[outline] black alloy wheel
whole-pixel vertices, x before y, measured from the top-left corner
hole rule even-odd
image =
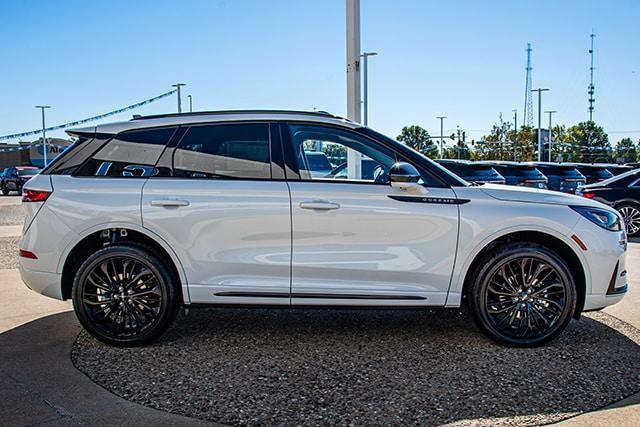
[[[529,243],[513,243],[502,247],[492,253],[484,260],[472,285],[469,296],[470,308],[480,328],[490,337],[499,343],[514,346],[537,346],[549,341],[563,330],[571,319],[576,303],[576,293],[574,281],[566,262],[554,252],[540,245]]]
[[[623,218],[626,231],[628,236],[633,237],[640,235],[640,207],[633,205],[629,204],[625,204],[620,206],[617,208]]]
[[[173,279],[159,259],[148,250],[133,246],[115,245],[98,251],[90,256],[80,267],[74,280],[73,291],[73,304],[77,317],[88,332],[98,339],[110,345],[137,345],[146,343],[156,338],[166,330],[174,318],[178,304]]]

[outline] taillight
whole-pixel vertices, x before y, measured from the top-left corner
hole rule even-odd
[[[589,199],[593,199],[595,195],[595,193],[592,193],[586,192],[582,194],[582,196]]]
[[[25,189],[23,192],[22,202],[43,202],[47,200],[51,192],[45,191],[31,190]]]

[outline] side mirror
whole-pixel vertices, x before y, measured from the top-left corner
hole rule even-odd
[[[427,192],[425,188],[417,182],[420,182],[421,176],[417,169],[413,165],[403,162],[396,162],[391,168],[389,173],[390,183],[392,187],[405,191],[419,194],[423,194]]]

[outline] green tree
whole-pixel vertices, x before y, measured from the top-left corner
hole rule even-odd
[[[635,162],[638,158],[638,150],[640,143],[640,141],[638,145],[634,144],[631,138],[624,138],[617,142],[615,149],[615,158],[618,162],[623,163]]]
[[[432,158],[436,158],[438,154],[438,148],[433,142],[427,130],[417,125],[403,127],[401,134],[397,136],[397,140],[404,143],[408,146]]]
[[[498,123],[494,124],[490,134],[483,137],[484,144],[480,144],[478,158],[480,159],[495,160],[513,160],[513,141],[514,133],[512,124],[503,120],[502,114],[500,114]]]
[[[573,161],[577,161],[590,163],[605,162],[611,162],[612,158],[612,149],[608,139],[608,136],[601,127],[597,125],[591,120],[586,122],[582,122],[567,129],[562,142],[567,145],[573,155]]]

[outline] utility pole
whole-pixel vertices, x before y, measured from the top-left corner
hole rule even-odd
[[[440,157],[441,159],[444,157],[443,140],[443,121],[448,117],[446,116],[437,116],[439,117],[435,117],[440,120]]]
[[[357,123],[361,123],[361,91],[360,68],[360,0],[346,0],[346,41],[347,65],[346,69],[347,77],[347,118]],[[361,176],[361,155],[357,152],[347,148],[347,171],[349,179],[359,179]]]
[[[517,161],[517,135],[518,131],[517,122],[517,109],[511,110],[514,114],[514,129],[515,133],[514,133],[513,154],[513,161]]]
[[[192,103],[192,95],[190,94],[188,95],[189,101],[189,111],[190,113],[193,112]]]
[[[542,98],[542,92],[550,90],[547,88],[538,88],[531,91],[534,92],[538,92],[538,133],[537,138],[538,152],[537,159],[539,162],[542,161],[542,155],[543,151],[542,146],[541,130],[542,110],[541,106]]]
[[[181,87],[186,85],[183,83],[176,83],[178,84],[173,84],[172,87],[175,87],[177,91],[177,97],[178,109],[178,113],[180,113],[182,112],[181,103]]]
[[[546,111],[544,112],[549,114],[549,133],[548,131],[549,139],[549,148],[548,161],[551,162],[552,160],[552,114],[557,112],[556,110],[552,110],[550,111]]]
[[[46,167],[48,163],[48,147],[46,137],[45,114],[45,109],[51,108],[51,107],[47,105],[44,105],[40,106],[35,106],[35,108],[37,108],[41,109],[42,125],[43,152],[43,163],[44,167]]]
[[[461,132],[459,128],[459,125],[456,126],[457,136],[457,159],[460,160],[460,144],[461,140],[460,136]]]
[[[363,102],[364,112],[363,119],[364,117],[363,123],[366,127],[368,124],[368,57],[377,55],[377,52],[364,52],[360,55],[363,59],[363,65],[362,69],[363,73]]]

